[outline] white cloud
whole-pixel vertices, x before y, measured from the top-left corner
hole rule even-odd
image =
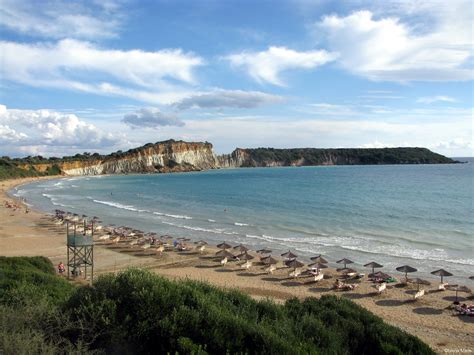
[[[200,108],[255,108],[266,104],[277,103],[284,101],[284,97],[269,94],[257,91],[227,90],[218,89],[210,92],[197,93],[183,99],[176,103],[176,107],[179,109]]]
[[[117,35],[121,21],[121,15],[116,12],[121,8],[116,1],[109,1],[104,5],[88,3],[86,6],[78,2],[62,1],[52,1],[54,2],[43,1],[39,4],[36,0],[24,0],[20,1],[10,0],[2,0],[2,5],[0,11],[0,26],[30,36],[38,36],[52,38],[77,38],[95,40],[114,37]]]
[[[203,64],[203,60],[191,53],[184,53],[179,49],[168,49],[152,52],[148,52],[140,50],[127,50],[129,51],[101,49],[92,43],[68,39],[64,39],[55,44],[46,43],[34,44],[23,44],[4,41],[0,42],[0,48],[2,63],[2,74],[7,79],[32,84],[38,83],[46,85],[49,80],[53,83],[63,83],[77,84],[78,88],[83,84],[80,80],[74,81],[71,77],[78,77],[82,74],[91,80],[91,74],[99,74],[106,75],[120,81],[124,81],[144,87],[160,84],[164,78],[170,78],[189,83],[195,82],[192,71],[195,67]]]
[[[438,149],[449,150],[470,150],[471,154],[469,155],[473,156],[474,154],[474,143],[473,139],[469,140],[461,137],[457,137],[449,141],[443,141],[438,143],[433,146]]]
[[[185,53],[179,49],[165,49],[153,52],[148,52],[140,50],[131,50],[127,51],[104,49],[88,42],[66,39],[56,43],[24,44],[0,41],[0,58],[2,62],[0,69],[0,75],[4,79],[32,86],[62,88],[105,95],[115,95],[129,97],[143,101],[150,101],[166,103],[189,95],[180,93],[183,89],[167,83],[168,78],[190,84],[194,83],[193,68],[205,64],[201,58],[191,53]],[[118,82],[120,84],[113,84],[102,80]]]
[[[23,140],[28,137],[27,136],[27,135],[23,133],[19,133],[14,130],[7,125],[4,125],[0,124],[0,144],[4,143],[13,142],[17,142]]]
[[[412,14],[416,12],[425,19],[424,23],[430,23],[430,27],[425,27],[417,32],[417,27],[403,22],[399,17],[387,17],[375,18],[371,11],[358,11],[344,17],[333,15],[324,17],[314,28],[319,38],[322,32],[326,38],[329,49],[340,54],[338,61],[344,69],[375,80],[402,81],[420,80],[429,81],[456,80],[470,80],[474,77],[469,62],[473,54],[472,21],[472,8],[469,1],[458,1],[452,3],[447,1],[446,12],[438,11],[439,4],[435,2],[423,2],[423,6],[409,8]]]
[[[155,128],[163,126],[184,126],[184,122],[178,118],[175,114],[165,113],[160,111],[156,109],[143,108],[133,113],[125,114],[122,121],[133,128],[146,127],[151,128]]]
[[[375,142],[363,144],[359,147],[364,148],[391,148],[395,147],[395,145],[387,143],[383,143],[377,140],[373,141]],[[398,145],[401,146],[406,146],[404,145]]]
[[[439,96],[422,97],[418,98],[417,101],[419,103],[429,104],[437,102],[456,102],[457,100],[451,97],[447,96],[437,95]]]
[[[300,52],[283,47],[279,47],[271,46],[266,51],[256,52],[244,52],[237,54],[230,55],[225,58],[234,66],[246,70],[250,76],[258,82],[266,82],[274,85],[285,86],[285,84],[280,77],[281,72],[292,69],[312,69],[334,60],[338,55],[323,50],[315,50]]]
[[[119,135],[115,135],[101,131],[96,126],[79,119],[75,114],[67,114],[45,109],[39,110],[29,110],[9,109],[0,104],[0,146],[3,150],[7,148],[11,150],[14,145],[19,152],[21,147],[32,146],[52,146],[65,149],[70,148],[98,148],[109,147],[115,145]]]

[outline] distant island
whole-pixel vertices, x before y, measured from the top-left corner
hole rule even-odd
[[[300,148],[286,149],[264,148],[247,149],[237,148],[231,154],[215,155],[212,144],[208,142],[191,142],[168,140],[155,143],[148,143],[143,146],[125,151],[119,151],[106,155],[86,152],[72,156],[56,157],[29,156],[24,158],[10,158],[5,156],[0,158],[0,179],[35,176],[120,174],[133,173],[162,173],[196,171],[225,168],[294,166],[347,165],[417,164],[450,164],[459,162],[442,155],[433,152],[425,148],[411,147],[395,148],[336,148],[332,149],[312,148]]]

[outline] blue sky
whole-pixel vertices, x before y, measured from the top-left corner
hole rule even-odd
[[[473,156],[473,9],[471,1],[317,1],[305,0],[271,1],[151,1],[126,0],[66,1],[0,0],[0,155],[60,155],[86,151],[110,152],[170,138],[212,142],[217,153],[229,152],[236,147],[374,147],[423,146],[449,156]]]

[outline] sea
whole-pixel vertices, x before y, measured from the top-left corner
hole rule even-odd
[[[144,231],[217,243],[225,241],[232,244],[242,243],[252,249],[270,248],[275,256],[289,250],[297,254],[302,261],[308,262],[311,256],[322,254],[335,268],[337,259],[348,258],[355,262],[350,267],[367,272],[363,265],[373,260],[384,265],[383,271],[397,275],[395,267],[408,264],[418,269],[418,276],[429,276],[431,271],[443,268],[454,274],[450,281],[473,283],[466,278],[474,274],[474,158],[463,158],[464,164],[432,165],[330,166],[226,169],[174,174],[121,175],[87,177],[69,177],[32,183],[15,188],[9,193],[24,198],[32,207],[51,213],[58,209],[89,216],[98,216],[103,223],[134,227]]]

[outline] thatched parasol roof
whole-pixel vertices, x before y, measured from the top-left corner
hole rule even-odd
[[[272,250],[263,248],[264,249],[257,250],[256,252],[260,254],[268,254],[272,252]]]
[[[329,262],[320,255],[317,256],[313,257],[309,258],[316,263],[326,264]]]
[[[239,250],[241,252],[245,252],[249,250],[249,248],[248,248],[242,244],[240,244],[238,245],[233,247],[233,249]]]
[[[221,249],[230,249],[232,246],[229,244],[225,242],[221,243],[216,246]]]
[[[267,265],[275,264],[279,263],[277,262],[279,261],[270,256],[264,258],[263,259],[262,257],[261,262]]]
[[[246,251],[236,256],[238,258],[242,260],[250,260],[254,259],[254,256],[253,256],[249,254]]]
[[[282,254],[280,255],[283,257],[288,259],[292,259],[297,257],[297,255],[293,253],[289,250],[289,251]]]
[[[453,274],[443,269],[438,269],[440,270],[436,270],[432,272],[431,273],[431,274],[442,277],[441,278],[441,283],[443,283],[443,278],[446,277],[453,276]]]
[[[400,272],[409,273],[416,272],[417,270],[417,269],[412,267],[408,265],[404,265],[404,266],[397,267],[396,270]]]
[[[380,264],[379,264],[376,262],[371,262],[369,263],[364,265],[364,267],[375,268],[381,268],[384,266]]]
[[[304,263],[301,262],[295,259],[294,259],[286,262],[285,263],[286,266],[294,268],[299,268],[304,266]]]
[[[215,254],[218,257],[223,257],[234,258],[234,255],[226,250],[224,249],[219,251]]]

